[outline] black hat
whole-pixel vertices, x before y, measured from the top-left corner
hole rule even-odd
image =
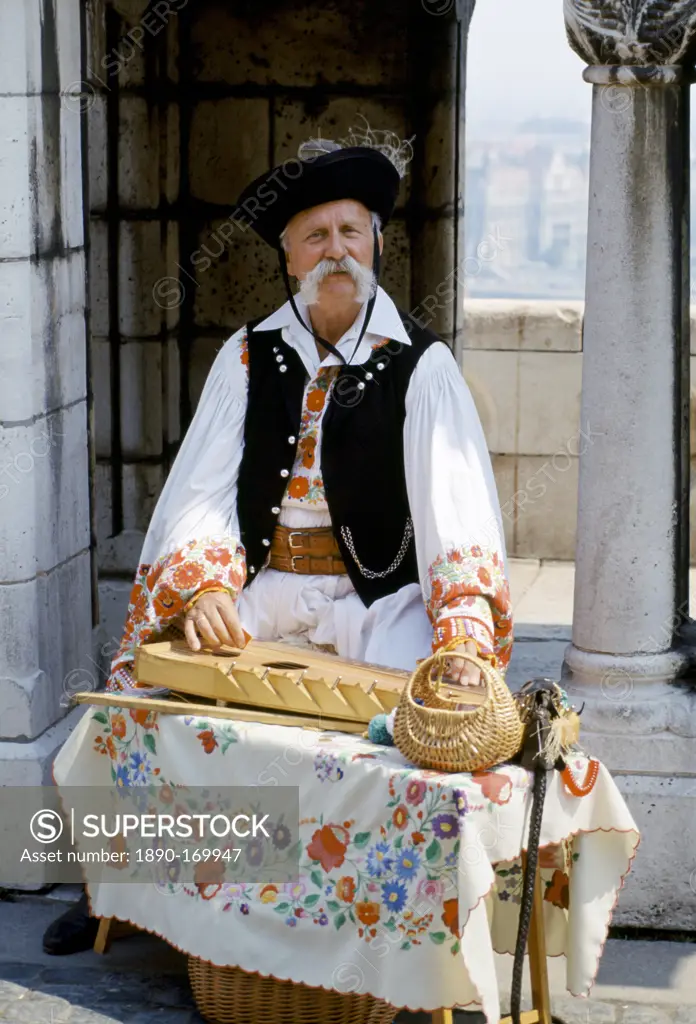
[[[280,236],[291,218],[302,211],[326,203],[343,199],[356,200],[378,215],[383,227],[389,221],[396,203],[400,181],[399,172],[390,159],[377,149],[364,146],[353,146],[324,153],[311,159],[290,159],[274,169],[260,176],[247,187],[239,198],[233,217],[236,222],[253,228],[268,244],[277,249],[281,247]]]

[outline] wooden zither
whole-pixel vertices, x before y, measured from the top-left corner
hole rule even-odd
[[[260,642],[251,640],[245,649],[221,648],[216,651],[191,652],[184,641],[164,642],[141,646],[136,654],[135,675],[141,686],[166,687],[172,691],[246,708],[255,708],[280,713],[329,719],[366,726],[374,715],[393,710],[410,673],[344,659],[309,648],[292,646],[276,642]]]
[[[172,714],[183,713],[198,714],[209,713],[212,702],[217,717],[269,723],[291,724],[328,730],[362,733],[375,715],[390,712],[397,704],[411,673],[342,658],[306,647],[296,647],[284,643],[251,641],[243,650],[230,647],[192,653],[185,641],[173,640],[143,645],[137,650],[134,668],[138,686],[143,687],[142,695],[126,695],[118,692],[74,694],[73,699],[78,704],[108,705],[143,709]],[[467,704],[477,705],[485,700],[485,691],[468,689]],[[164,688],[169,691],[165,699],[158,699],[159,694],[147,692],[149,688]]]

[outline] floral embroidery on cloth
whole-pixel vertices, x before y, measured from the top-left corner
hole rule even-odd
[[[433,944],[446,946],[453,957],[460,952],[461,929],[457,897],[447,898],[447,894],[456,892],[462,821],[469,812],[469,799],[464,790],[455,789],[450,800],[447,786],[435,772],[407,770],[395,773],[388,779],[388,795],[383,822],[377,829],[360,832],[354,819],[337,822],[321,817],[302,820],[304,839],[299,881],[281,885],[222,885],[219,898],[225,900],[224,911],[235,909],[244,915],[253,914],[255,903],[270,904],[287,926],[294,928],[301,923],[338,930],[352,924],[359,938],[370,944],[381,928],[394,935],[400,950],[409,950],[429,939]],[[338,761],[330,752],[320,750],[313,765],[320,780],[340,781],[343,775],[336,773]],[[197,887],[184,885],[182,890],[191,897],[206,898]]]
[[[131,593],[124,632],[120,647],[113,661],[110,679],[107,684],[107,690],[121,690],[134,684],[131,669],[137,647],[174,625],[178,625],[186,604],[193,596],[207,590],[227,589],[236,597],[242,590],[246,573],[244,548],[239,541],[228,538],[208,538],[191,542],[178,551],[162,557],[152,565],[143,564],[139,566]]]
[[[433,644],[434,651],[460,637],[463,642],[473,638],[481,655],[494,658],[499,667],[505,668],[509,662],[512,644],[512,617],[509,587],[501,554],[474,545],[469,547],[449,549],[444,556],[440,554],[429,569],[430,597],[426,604],[428,613],[435,630]]]
[[[318,465],[321,425],[329,393],[340,368],[336,366],[319,367],[316,377],[308,382],[304,392],[301,422],[297,453],[285,498],[285,504],[327,509],[323,480]]]
[[[570,874],[580,855],[573,847],[572,839],[565,839],[560,843],[547,846],[539,850],[539,866],[541,871],[544,901],[563,911],[570,910]],[[495,865],[496,880],[494,894],[500,902],[513,904],[519,906],[522,900],[523,872],[521,858],[506,862],[502,861]]]

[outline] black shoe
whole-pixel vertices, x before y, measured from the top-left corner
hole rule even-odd
[[[83,894],[79,901],[71,907],[49,925],[43,936],[43,949],[45,953],[52,955],[69,955],[93,948],[99,925],[99,919],[90,917],[87,895]]]

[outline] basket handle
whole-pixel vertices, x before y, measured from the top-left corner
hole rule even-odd
[[[461,658],[470,662],[478,667],[484,680],[488,692],[490,693],[492,680],[496,670],[490,663],[466,651],[439,650],[418,664],[417,672],[427,672],[426,678],[430,687],[437,693],[442,683],[442,670],[434,682],[431,678],[431,668],[438,662],[443,662],[445,658]],[[453,680],[452,685],[456,685]]]

